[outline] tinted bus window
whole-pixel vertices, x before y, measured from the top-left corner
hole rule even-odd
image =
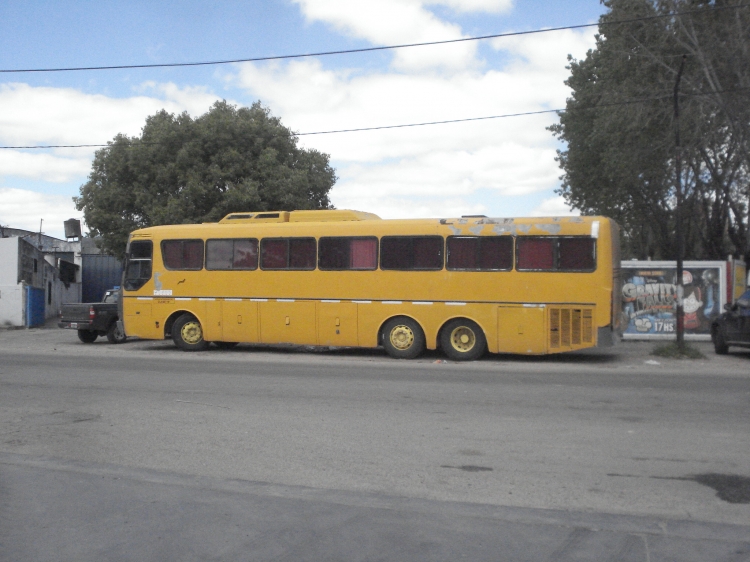
[[[318,244],[319,252],[319,268],[325,270],[373,270],[377,268],[377,239],[373,237],[362,238],[356,237],[325,237],[320,239]]]
[[[126,256],[126,263],[124,281],[123,286],[125,290],[134,291],[140,288],[151,278],[152,272],[152,254],[153,250],[151,241],[136,241],[130,243]]]
[[[513,239],[509,236],[475,237],[456,237],[447,238],[447,268],[454,270],[472,270],[476,271],[507,270],[512,269],[513,261]]]
[[[381,269],[400,270],[438,270],[443,268],[443,238],[438,236],[406,236],[404,237],[382,237],[381,242]]]
[[[595,239],[587,237],[519,237],[516,242],[517,252],[517,270],[524,270],[587,271],[593,271],[596,267],[596,261],[595,252],[596,248]]]
[[[273,270],[284,269],[311,270],[315,269],[316,259],[316,242],[314,238],[285,238],[283,239],[262,239],[261,244],[261,268]]]
[[[161,242],[161,247],[164,266],[168,269],[177,270],[200,270],[203,266],[203,256],[204,248],[202,240],[166,240]]]
[[[213,270],[252,270],[257,269],[258,263],[258,239],[226,239],[218,240],[214,239],[206,241],[206,269]]]
[[[544,238],[525,237],[517,239],[517,269],[522,270],[552,270],[554,267],[554,250],[552,238]]]
[[[559,269],[570,271],[591,271],[595,269],[595,239],[586,237],[579,237],[575,238],[559,238]]]

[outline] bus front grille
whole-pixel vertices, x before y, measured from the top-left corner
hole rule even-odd
[[[593,308],[550,307],[549,312],[549,349],[554,350],[574,349],[583,346],[587,347],[594,343],[593,316]]]

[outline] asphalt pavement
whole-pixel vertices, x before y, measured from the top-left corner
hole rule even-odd
[[[175,351],[171,342],[131,341],[123,345],[78,343],[72,330],[0,331],[0,557],[1,561],[380,560],[565,561],[569,560],[678,561],[750,561],[750,470],[748,455],[750,353],[734,349],[729,356],[715,356],[708,342],[697,343],[707,358],[689,361],[651,357],[652,342],[625,342],[616,348],[537,358],[492,355],[472,364],[454,364],[433,352],[413,362],[392,361],[381,351],[244,346],[227,353],[217,350],[193,356]],[[252,427],[263,432],[248,437],[238,430]],[[588,481],[590,472],[604,476],[603,482]],[[417,427],[429,442],[420,445]],[[417,468],[422,476],[405,476]]]

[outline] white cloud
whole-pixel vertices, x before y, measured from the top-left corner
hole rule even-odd
[[[565,202],[562,196],[555,197],[543,200],[529,215],[538,217],[549,216],[567,216],[569,215],[576,216],[580,215],[580,212],[576,210],[572,210]]]
[[[286,64],[240,65],[235,83],[258,97],[298,133],[414,123],[527,112],[564,107],[569,90],[565,87],[567,52],[581,57],[592,44],[592,32],[570,32],[523,37],[493,44],[510,58],[504,66],[483,71],[473,68],[440,73],[406,73],[394,70],[368,73],[327,69],[317,60],[294,61]],[[453,214],[502,213],[501,197],[552,191],[557,186],[560,173],[555,157],[556,141],[545,128],[558,119],[555,113],[430,126],[300,137],[302,144],[331,154],[340,178],[331,198],[337,206],[379,211],[385,216],[417,215],[418,209],[445,217],[444,211],[454,209]],[[479,191],[496,195],[482,205],[460,203]]]
[[[459,26],[441,20],[423,6],[427,3],[417,0],[302,0],[292,0],[299,5],[305,17],[310,21],[323,21],[338,31],[355,38],[364,39],[375,45],[388,45],[458,39],[464,37]],[[431,67],[462,68],[473,63],[476,50],[475,41],[450,45],[429,46],[395,50],[394,54],[393,67],[402,70],[416,70]],[[508,3],[496,0],[473,0],[465,5],[495,9]],[[448,5],[455,8],[463,3],[458,0],[438,0],[430,3]]]
[[[139,95],[127,98],[117,98],[89,94],[70,88],[36,87],[21,83],[0,84],[0,143],[7,146],[105,144],[117,134],[138,135],[145,122],[146,117],[162,109],[175,113],[187,111],[193,115],[204,114],[218,97],[201,88],[180,88],[173,84],[159,84],[148,82],[137,88],[141,94],[151,93],[156,95]],[[78,178],[85,178],[89,170],[94,148],[68,148],[42,152],[0,151],[0,176],[13,176],[55,182],[68,182]]]
[[[66,196],[43,194],[28,190],[12,188],[0,188],[0,224],[14,228],[19,228],[34,231],[38,231],[40,227],[40,219],[44,221],[42,227],[44,233],[59,238],[64,238],[63,222],[71,218],[82,218],[82,213],[76,209],[71,197]]]
[[[0,175],[13,176],[28,179],[32,179],[58,183],[66,182],[77,177],[85,177],[92,166],[88,151],[83,151],[83,157],[80,157],[80,151],[78,157],[60,157],[47,153],[34,154],[15,150],[0,150]]]
[[[455,11],[464,13],[473,12],[496,13],[501,13],[506,12],[512,8],[513,0],[427,0],[423,4],[432,5],[441,5],[449,7]]]

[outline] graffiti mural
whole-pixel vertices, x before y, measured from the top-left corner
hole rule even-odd
[[[667,335],[676,333],[676,267],[646,267],[630,268],[623,268],[623,283],[622,288],[624,333],[635,335]],[[722,307],[721,281],[724,273],[721,265],[706,267],[685,267],[683,271],[684,301],[685,334],[710,334],[711,321],[720,314]]]

